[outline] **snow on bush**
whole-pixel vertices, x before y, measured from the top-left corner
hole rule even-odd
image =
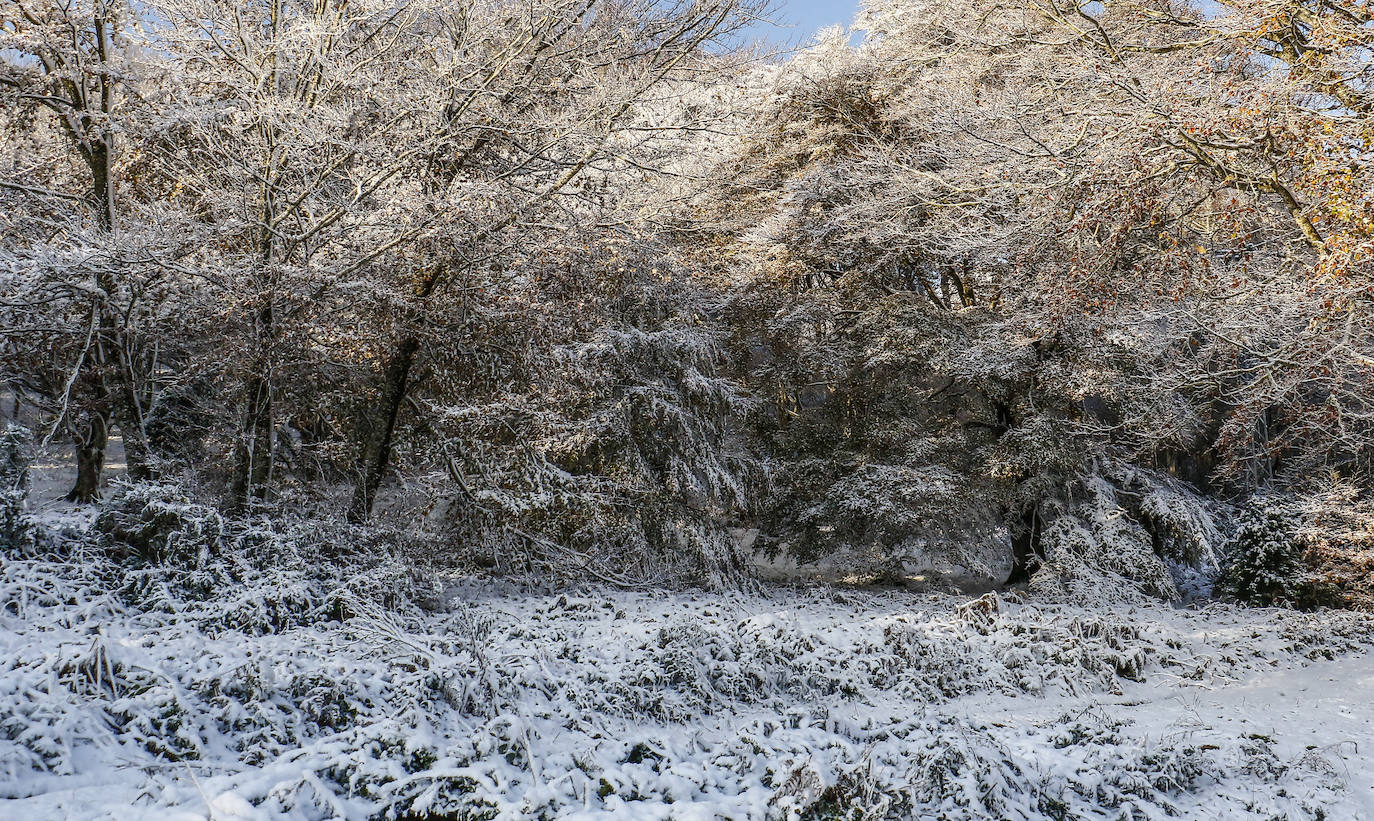
[[[203,568],[212,552],[216,552],[226,534],[224,520],[215,508],[195,502],[189,490],[170,483],[145,482],[124,486],[111,503],[103,507],[93,523],[95,531],[121,546],[129,549],[147,562],[161,562],[183,567]]]
[[[1306,493],[1297,500],[1301,515],[1300,538],[1305,549],[1303,559],[1308,571],[1308,589],[1305,603],[1310,605],[1346,607],[1374,613],[1374,500],[1348,482],[1332,481]]]
[[[1267,611],[1262,619],[1225,605],[1190,614],[1151,604],[1102,609],[985,596],[979,599],[819,589],[760,593],[631,593],[594,588],[539,594],[484,579],[454,580],[449,605],[436,608],[383,539],[366,544],[356,531],[310,524],[219,521],[152,489],[110,503],[137,538],[157,546],[148,553],[114,547],[111,525],[98,538],[5,563],[0,583],[0,793],[39,802],[69,785],[102,784],[99,797],[63,806],[74,817],[123,817],[128,804],[228,818],[557,818],[585,813],[624,818],[1186,818],[1198,806],[1233,818],[1306,817],[1340,793],[1320,755],[1305,763],[1278,759],[1264,742],[1241,735],[1200,743],[1188,732],[1142,735],[1099,704],[1148,680],[1211,686],[1284,659],[1324,658],[1368,648],[1374,628],[1359,614]],[[1016,708],[985,715],[965,706],[990,699]],[[184,567],[147,557],[196,559]]]
[[[1119,587],[1124,585],[1136,593],[1167,600],[1178,599],[1179,592],[1162,556],[1156,551],[1151,534],[1123,506],[1113,485],[1104,477],[1094,474],[1081,479],[1082,492],[1066,506],[1065,512],[1051,519],[1040,538],[1045,560],[1031,582],[1038,594],[1079,600],[1113,598],[1121,594]]]
[[[1307,610],[1329,607],[1374,611],[1374,504],[1358,489],[1346,483],[1335,481],[1316,485],[1299,494],[1256,496],[1247,502],[1237,519],[1235,534],[1228,545],[1218,592],[1235,600],[1253,605],[1294,607]]]
[[[1228,525],[1227,509],[1220,503],[1200,494],[1192,487],[1169,475],[1145,469],[1118,459],[1108,459],[1103,464],[1103,473],[1112,480],[1117,495],[1131,511],[1132,515],[1149,530],[1157,551],[1167,562],[1215,573],[1220,563],[1220,552]]]
[[[1172,601],[1209,592],[1221,564],[1219,557],[1228,519],[1220,504],[1204,500],[1176,479],[1115,460],[1106,460],[1095,470],[1077,478],[1063,502],[1047,505],[1041,515],[1046,524],[1039,540],[1044,558],[1031,583],[1040,597],[1081,602],[1094,601],[1105,606],[1125,598],[1150,597]]]
[[[1237,530],[1228,548],[1221,583],[1222,593],[1236,600],[1260,606],[1295,606],[1303,597],[1303,590],[1307,583],[1307,574],[1297,533],[1298,523],[1296,512],[1277,498],[1257,497],[1244,506],[1238,518]]]

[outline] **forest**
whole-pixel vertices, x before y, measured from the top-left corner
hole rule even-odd
[[[0,816],[30,819],[973,819],[1374,819],[1374,154],[1374,2],[1364,0],[866,0],[852,22],[785,49],[755,35],[780,9],[768,0],[0,0]]]

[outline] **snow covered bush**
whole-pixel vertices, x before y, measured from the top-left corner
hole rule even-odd
[[[94,522],[94,531],[106,537],[120,550],[128,550],[146,562],[172,564],[189,568],[203,568],[209,557],[221,549],[226,535],[224,518],[214,508],[196,501],[188,487],[166,482],[141,482],[123,486],[109,502],[103,505]]]
[[[1193,690],[1287,663],[1365,652],[1374,640],[1374,625],[1361,614],[1244,610],[1224,605],[1188,612],[1149,602],[1122,611],[936,595],[781,589],[768,593],[628,592],[598,587],[544,594],[486,577],[452,579],[448,606],[420,610],[411,599],[381,600],[389,565],[329,569],[322,552],[338,535],[315,539],[289,528],[253,536],[253,544],[294,559],[232,547],[208,559],[206,573],[225,573],[209,599],[184,582],[198,571],[117,561],[108,550],[68,546],[80,560],[22,559],[0,565],[0,689],[10,709],[0,712],[0,794],[39,801],[67,774],[87,784],[102,779],[100,807],[153,800],[153,808],[233,816],[366,819],[417,817],[556,819],[587,812],[663,820],[704,811],[736,819],[1270,817],[1333,801],[1341,787],[1230,727],[1162,733],[1131,725],[1161,708],[1134,709],[1138,678],[1163,686],[1169,704]],[[283,591],[300,591],[304,609],[245,619],[246,601],[268,614]],[[328,592],[349,589],[346,609],[330,613]],[[161,596],[127,597],[134,580]]]
[[[1116,595],[1118,585],[1124,581],[1140,593],[1168,600],[1178,599],[1178,590],[1162,558],[1155,550],[1150,533],[1121,506],[1114,487],[1102,476],[1093,475],[1083,478],[1081,497],[1070,502],[1063,514],[1053,517],[1040,536],[1044,559],[1032,582],[1038,592],[1047,595],[1056,590],[1061,596],[1104,598]]]
[[[1327,607],[1374,611],[1374,505],[1357,486],[1347,482],[1311,483],[1298,494],[1254,496],[1241,509],[1234,534],[1228,545],[1217,591],[1235,600],[1254,605],[1292,607],[1306,610]]]
[[[1067,499],[1043,504],[1039,514],[1045,523],[1038,539],[1044,557],[1031,585],[1043,597],[1108,600],[1127,592],[1173,601],[1181,597],[1180,576],[1195,586],[1199,577],[1204,583],[1218,572],[1218,556],[1227,518],[1221,504],[1208,500],[1177,480],[1115,459],[1106,459],[1069,485]]]
[[[286,529],[264,533],[261,527],[248,544],[243,533],[237,534],[234,545],[199,567],[190,568],[168,565],[124,566],[120,598],[142,609],[179,613],[209,635],[233,631],[251,635],[270,634],[321,623],[336,622],[378,610],[413,615],[435,595],[433,578],[394,545],[369,551],[354,551],[347,561],[340,561],[333,553],[351,534],[344,528],[331,528],[325,540],[315,541],[299,530]],[[309,530],[325,530],[319,524]]]
[[[98,513],[90,530],[110,569],[121,580],[115,588],[122,602],[144,610],[179,614],[210,634],[236,630],[250,635],[269,634],[320,622],[342,620],[376,608],[411,614],[434,600],[434,579],[427,559],[395,530],[304,518],[232,517],[194,501],[186,489],[170,482],[126,484]],[[81,543],[81,534],[51,534],[51,542],[69,549]]]
[[[442,536],[456,544],[456,559],[551,581],[590,580],[633,586],[647,581],[719,588],[748,582],[741,554],[729,530],[748,516],[765,471],[732,427],[753,402],[731,375],[721,330],[698,322],[699,314],[715,310],[687,263],[638,248],[615,237],[598,235],[586,239],[599,254],[566,251],[565,265],[595,271],[597,287],[586,289],[548,273],[560,301],[578,297],[578,314],[598,305],[600,328],[568,322],[552,300],[526,311],[492,316],[493,335],[517,335],[525,325],[538,322],[543,332],[535,350],[533,340],[523,341],[528,358],[505,362],[477,383],[434,401],[431,425],[442,436],[443,469],[431,491],[444,499]],[[464,378],[473,379],[469,362],[452,364]]]
[[[1238,601],[1261,606],[1294,606],[1304,603],[1309,580],[1298,532],[1299,522],[1296,512],[1287,501],[1276,497],[1257,497],[1246,504],[1239,514],[1235,533],[1226,551],[1220,587],[1224,594]]]
[[[1112,482],[1116,494],[1131,515],[1148,530],[1156,553],[1167,561],[1199,568],[1214,574],[1220,565],[1220,554],[1229,526],[1230,508],[1224,503],[1199,492],[1196,488],[1170,475],[1136,465],[1118,457],[1100,462],[1101,473]]]

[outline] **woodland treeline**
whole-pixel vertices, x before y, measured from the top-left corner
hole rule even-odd
[[[1267,602],[1368,606],[1374,524],[1374,7],[1366,0],[1091,0],[870,0],[858,17],[862,38],[835,31],[786,59],[745,41],[742,28],[770,11],[757,0],[152,0],[0,0],[0,376],[37,444],[74,454],[74,503],[97,499],[109,439],[121,437],[131,482],[169,486],[239,517],[314,516],[413,529],[451,559],[627,583],[740,580],[758,555],[900,577],[923,568],[1050,585],[1103,569],[1168,598],[1179,595],[1179,568],[1266,567],[1274,574],[1230,572],[1230,589]]]

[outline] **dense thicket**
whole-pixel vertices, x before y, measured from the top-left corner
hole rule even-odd
[[[632,584],[652,579],[739,580],[760,557],[841,575],[952,575],[1084,593],[1106,572],[1172,598],[1191,567],[1217,569],[1233,530],[1238,556],[1268,543],[1249,512],[1234,529],[1228,510],[1255,494],[1293,520],[1279,555],[1310,603],[1368,604],[1361,580],[1374,452],[1374,95],[1370,71],[1374,13],[1364,0],[1104,3],[871,0],[861,15],[862,41],[836,31],[785,62],[738,48],[736,31],[761,10],[752,0],[322,3],[173,0],[150,4],[2,0],[0,4],[0,218],[7,239],[0,251],[0,375],[44,448],[70,441],[78,468],[72,501],[97,497],[108,436],[121,435],[132,479],[181,483],[196,500],[237,515],[294,511],[403,524],[447,545],[446,558]],[[1228,564],[1228,589],[1293,602]]]

